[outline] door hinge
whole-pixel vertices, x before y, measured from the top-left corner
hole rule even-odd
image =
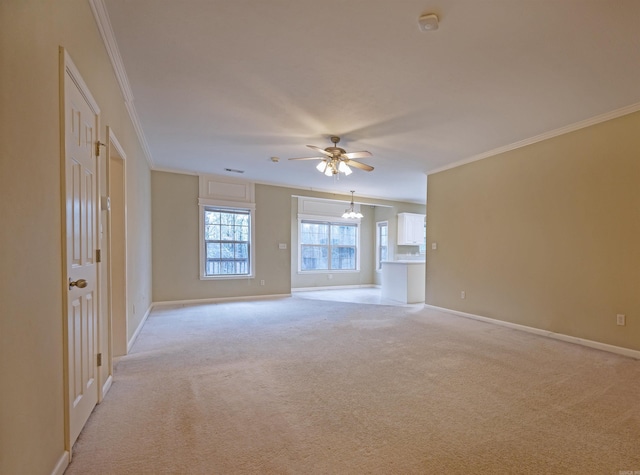
[[[97,356],[97,366],[100,367],[102,366],[102,353],[98,353]]]
[[[96,249],[96,254],[95,259],[97,263],[100,263],[101,261],[101,251],[100,249]]]
[[[99,141],[97,141],[96,144],[96,148],[95,152],[96,156],[99,156],[100,154],[100,148],[101,146],[106,147],[106,144]]]

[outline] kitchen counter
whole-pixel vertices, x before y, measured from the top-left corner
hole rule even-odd
[[[382,298],[409,304],[418,303],[423,303],[425,299],[425,261],[419,260],[399,260],[395,261],[382,261],[382,279],[381,284]]]

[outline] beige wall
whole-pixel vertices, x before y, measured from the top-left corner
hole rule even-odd
[[[427,243],[438,242],[437,251],[427,245],[427,303],[434,305],[640,351],[640,114],[635,113],[487,159],[429,176],[428,180]],[[626,314],[627,326],[616,326],[617,313]],[[467,293],[464,300],[459,297],[462,290]]]
[[[381,207],[364,206],[362,255],[367,257],[359,273],[333,274],[333,279],[328,280],[326,274],[311,276],[297,276],[297,204],[296,195],[350,201],[350,196],[332,194],[259,184],[255,184],[255,254],[256,274],[253,279],[213,280],[199,280],[199,243],[198,176],[156,171],[152,174],[153,282],[153,301],[158,302],[252,296],[290,294],[291,288],[336,285],[374,284],[373,246],[375,234],[375,217]],[[425,205],[384,201],[391,213],[402,211],[424,213]],[[287,249],[281,251],[278,247],[278,243],[287,243]],[[265,286],[260,285],[261,280],[265,280]]]
[[[278,242],[289,242],[290,230],[289,210],[290,204],[290,195],[275,186],[255,185],[256,212],[255,217],[255,277],[250,279],[212,280],[199,280],[199,238],[198,176],[154,171],[152,177],[153,281],[153,301],[158,302],[263,295],[288,294],[290,290],[288,250],[282,251],[278,249]],[[261,280],[265,280],[265,286],[260,285]]]
[[[0,215],[2,219],[0,232],[0,474],[49,474],[64,454],[63,335],[61,236],[59,87],[58,46],[66,48],[101,108],[101,137],[105,138],[105,125],[112,125],[127,154],[127,170],[129,205],[129,296],[144,309],[150,304],[150,216],[149,170],[130,121],[87,1],[13,0],[0,2]],[[141,316],[130,323],[134,326]]]

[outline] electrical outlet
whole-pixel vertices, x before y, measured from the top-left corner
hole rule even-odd
[[[617,325],[622,326],[626,325],[625,324],[625,315],[623,314],[617,314],[616,319],[616,321]]]
[[[263,286],[265,285],[265,280],[260,280],[260,285]]]
[[[333,277],[333,275],[332,274],[328,274],[328,279],[332,279]]]
[[[461,291],[460,296],[461,299],[465,299],[466,297],[466,293],[465,291]]]

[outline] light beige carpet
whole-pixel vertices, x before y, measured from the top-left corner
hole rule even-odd
[[[113,386],[104,402],[97,407],[77,442],[68,474],[569,474],[618,474],[622,470],[640,471],[640,361],[489,324],[424,309],[330,302],[293,297],[279,300],[227,303],[154,310],[131,353],[119,360]]]

